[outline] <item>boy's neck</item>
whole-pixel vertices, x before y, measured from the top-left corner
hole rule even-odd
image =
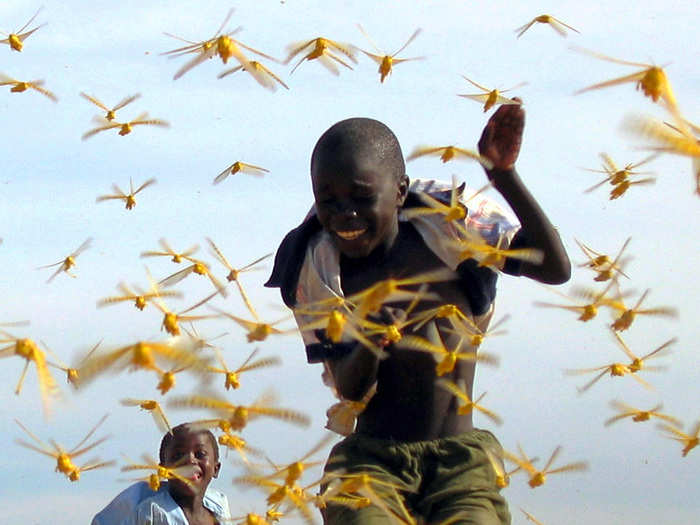
[[[348,295],[362,291],[380,281],[390,278],[402,278],[412,274],[411,265],[406,265],[406,259],[412,257],[416,253],[415,246],[422,242],[420,235],[409,222],[401,222],[399,231],[390,245],[385,244],[376,248],[368,256],[360,258],[352,258],[340,255],[340,268],[341,286],[344,294]]]
[[[208,516],[212,516],[210,511],[203,505],[204,492],[199,494],[191,493],[192,494],[180,493],[170,491],[170,495],[182,510],[188,521],[191,525],[199,523],[214,523],[214,521],[206,520],[202,521],[202,517],[207,518]]]

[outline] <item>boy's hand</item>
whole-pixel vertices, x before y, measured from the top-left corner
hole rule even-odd
[[[406,319],[407,315],[405,310],[398,308],[390,307],[383,305],[377,314],[377,321],[387,325],[395,324],[399,324],[403,323]]]
[[[398,308],[389,307],[383,305],[379,311],[368,316],[368,320],[379,324],[399,326],[403,324],[407,318],[407,314],[405,310]],[[384,334],[379,336],[377,343],[380,347],[385,348],[391,346],[393,342],[391,338],[386,334]]]
[[[518,156],[522,140],[525,118],[525,113],[521,105],[501,105],[489,120],[483,131],[478,144],[480,154],[487,158],[493,163],[494,169],[501,170],[508,170],[512,169]],[[514,96],[514,100],[522,100]]]

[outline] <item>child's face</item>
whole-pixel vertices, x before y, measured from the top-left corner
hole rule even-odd
[[[164,466],[189,465],[194,467],[189,480],[192,484],[187,484],[175,479],[170,480],[169,485],[178,492],[187,492],[204,493],[212,478],[217,477],[220,468],[220,464],[216,457],[210,438],[206,433],[198,432],[182,432],[176,434],[165,452]]]
[[[324,229],[329,232],[341,253],[352,258],[365,257],[378,247],[389,248],[395,239],[398,232],[398,210],[406,196],[407,185],[404,177],[397,182],[396,177],[372,159],[355,157],[348,161],[340,162],[333,159],[321,159],[315,165],[311,175],[317,216]]]

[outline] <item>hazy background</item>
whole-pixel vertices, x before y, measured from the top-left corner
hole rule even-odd
[[[575,44],[625,60],[664,65],[683,113],[698,122],[699,57],[696,32],[697,4],[690,2],[43,2],[44,9],[30,26],[48,23],[27,39],[21,53],[0,46],[0,72],[20,80],[43,79],[60,100],[56,104],[36,92],[14,93],[0,87],[0,322],[31,320],[30,326],[7,329],[15,335],[45,342],[65,363],[103,339],[103,348],[161,339],[161,314],[150,305],[141,313],[129,302],[97,310],[98,299],[115,294],[117,282],[146,285],[144,262],[158,280],[180,269],[167,259],[139,259],[141,251],[159,249],[158,238],[165,237],[177,251],[199,243],[198,255],[224,280],[226,272],[208,253],[205,237],[212,237],[233,265],[240,266],[276,249],[284,234],[300,222],[312,202],[307,165],[317,137],[334,122],[352,116],[375,117],[393,128],[407,156],[417,144],[474,146],[489,115],[475,102],[455,96],[478,91],[459,76],[502,90],[524,81],[529,84],[512,92],[523,99],[528,117],[517,170],[558,228],[574,263],[585,261],[573,238],[613,255],[630,235],[627,289],[651,290],[644,306],[671,305],[679,309],[680,319],[640,317],[623,336],[634,352],[643,356],[672,337],[679,337],[673,353],[652,363],[668,365],[668,371],[644,375],[657,390],[646,391],[630,378],[605,378],[580,397],[575,390],[591,376],[564,377],[562,369],[594,367],[625,359],[605,326],[611,322],[607,310],[587,324],[577,322],[574,313],[532,306],[534,301],[566,302],[535,282],[504,276],[500,280],[496,319],[509,313],[508,334],[484,342],[483,349],[501,356],[501,367],[480,367],[474,394],[489,391],[484,403],[504,418],[497,428],[477,414],[476,426],[493,429],[505,448],[515,451],[518,442],[542,463],[559,444],[564,447],[556,465],[589,460],[590,472],[554,475],[534,491],[520,473],[505,491],[516,525],[525,521],[519,506],[547,524],[614,524],[696,523],[700,504],[697,497],[698,449],[682,459],[680,444],[667,439],[650,423],[634,423],[628,419],[606,429],[602,422],[616,413],[607,405],[612,398],[646,410],[657,403],[684,421],[686,431],[700,417],[697,349],[698,200],[688,159],[663,155],[643,168],[658,174],[655,186],[632,187],[620,200],[608,201],[609,185],[585,195],[583,191],[604,177],[581,168],[600,169],[599,152],[607,152],[621,166],[642,160],[639,142],[620,132],[620,121],[629,112],[666,117],[633,83],[574,96],[573,91],[641,68],[613,64],[571,51]],[[13,421],[16,417],[46,443],[51,438],[71,449],[106,412],[111,414],[97,435],[112,434],[111,439],[75,461],[79,465],[96,456],[124,464],[122,455],[156,454],[160,436],[149,415],[117,403],[122,397],[158,398],[189,394],[197,383],[180,374],[175,389],[164,397],[154,388],[158,381],[151,372],[103,376],[78,394],[54,371],[64,399],[54,404],[54,419],[42,417],[35,371],[32,366],[20,396],[13,395],[24,361],[13,356],[0,361],[0,523],[85,523],[128,483],[117,467],[85,473],[76,484],[53,472],[55,461],[13,443],[26,437]],[[266,91],[243,72],[218,80],[225,67],[217,57],[173,82],[172,77],[187,58],[169,59],[159,54],[185,44],[163,35],[164,30],[197,42],[211,37],[231,7],[237,8],[227,27],[244,43],[282,60],[288,44],[321,36],[373,50],[356,26],[359,22],[385,53],[394,53],[419,26],[423,33],[399,57],[425,56],[425,60],[399,64],[382,85],[375,64],[360,53],[354,70],[334,76],[315,61],[303,63],[290,77],[290,66],[267,63],[291,88]],[[308,430],[275,421],[255,420],[243,431],[243,437],[276,462],[286,464],[307,451],[322,435],[326,409],[334,400],[320,380],[320,366],[307,366],[300,336],[272,337],[260,345],[262,356],[280,355],[284,366],[243,374],[240,390],[226,394],[233,403],[247,404],[271,386],[280,395],[280,405],[307,412],[313,420]],[[118,137],[117,129],[100,133],[84,143],[80,138],[100,110],[79,96],[80,90],[94,95],[110,106],[138,91],[142,97],[116,114],[126,120],[144,111],[170,122],[170,129],[142,126]],[[216,486],[228,494],[234,516],[264,511],[264,493],[231,483],[242,468],[222,451],[224,464]],[[408,176],[449,179],[452,174],[478,188],[486,177],[477,164],[425,158],[407,164]],[[229,334],[217,340],[231,369],[242,362],[252,349],[242,329],[226,320],[208,320],[197,324],[200,336]],[[278,291],[263,288],[272,264],[241,279],[264,321],[284,316]],[[0,31],[16,32],[42,4],[7,0],[0,5]],[[138,195],[136,209],[125,211],[123,202],[94,202],[115,183],[125,190],[155,176],[159,182]],[[186,298],[166,301],[177,312],[210,294],[210,283],[191,275],[177,287]],[[77,259],[76,280],[62,274],[45,284],[54,269],[34,269],[63,259],[89,236],[94,244]],[[542,13],[552,14],[581,32],[563,39],[548,26],[536,24],[518,40],[513,30]],[[262,179],[239,173],[214,187],[213,178],[236,159],[263,166],[271,171]],[[211,303],[240,316],[248,316],[236,291]],[[208,411],[167,411],[173,424],[209,416]],[[576,268],[570,284],[591,285],[593,273]],[[223,395],[223,377],[213,378]]]

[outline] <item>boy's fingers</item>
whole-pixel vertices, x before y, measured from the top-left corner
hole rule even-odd
[[[388,324],[392,324],[404,321],[406,317],[406,313],[403,309],[390,307],[383,307],[382,313],[385,318],[385,322]]]
[[[492,120],[489,120],[482,132],[478,145],[479,150],[480,154],[489,157],[489,153],[488,149],[491,144],[494,131],[494,124]]]
[[[509,126],[513,126],[520,127],[521,132],[524,125],[525,112],[521,105],[502,105],[491,118],[491,121],[495,122],[498,127]],[[517,97],[513,99],[520,101]]]
[[[499,147],[504,147],[509,150],[517,147],[519,150],[524,124],[524,114],[516,110],[504,115],[494,126],[494,130],[493,137],[494,141],[498,143]]]
[[[380,324],[389,325],[404,321],[406,317],[405,311],[399,308],[390,307],[386,306],[382,306],[379,311],[373,314],[369,314],[366,318],[369,320]]]
[[[376,315],[376,319],[378,323],[385,324],[392,324],[394,320],[392,313],[390,308],[386,306],[382,306]]]
[[[524,127],[525,115],[521,105],[502,105],[489,120],[483,131],[479,144],[479,152],[493,162],[494,166],[500,169],[508,169],[512,167],[518,157]]]

